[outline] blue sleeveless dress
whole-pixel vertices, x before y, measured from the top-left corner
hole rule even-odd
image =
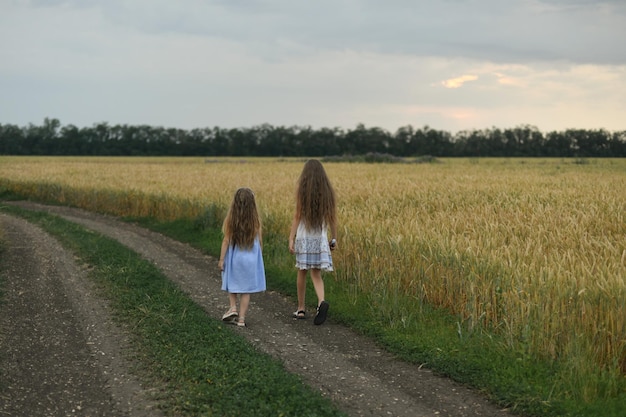
[[[224,269],[222,272],[222,290],[232,293],[254,293],[261,292],[266,290],[266,282],[264,265],[259,238],[257,236],[251,249],[242,249],[237,246],[230,245],[227,250],[224,259]]]

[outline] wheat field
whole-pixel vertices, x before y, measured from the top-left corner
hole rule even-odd
[[[430,164],[396,164],[324,163],[338,196],[340,228],[336,278],[357,291],[371,293],[375,304],[392,325],[399,325],[413,313],[406,306],[392,302],[395,294],[416,298],[416,306],[425,303],[447,309],[459,317],[463,332],[486,329],[504,334],[512,349],[526,348],[529,353],[566,362],[574,378],[595,367],[620,377],[626,374],[626,160],[502,159],[446,159]],[[199,216],[208,204],[227,205],[237,187],[247,186],[255,190],[265,229],[287,238],[294,202],[295,184],[304,160],[168,158],[106,158],[0,157],[0,187],[40,199],[123,216],[148,216],[165,220]],[[595,395],[593,386],[588,386],[590,399]]]

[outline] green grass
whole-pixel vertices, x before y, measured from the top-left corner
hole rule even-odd
[[[0,210],[26,218],[56,237],[85,263],[93,267],[89,277],[95,280],[102,296],[109,300],[116,320],[132,333],[133,355],[138,365],[137,372],[151,387],[158,387],[160,407],[169,415],[244,416],[336,416],[343,415],[325,398],[304,384],[299,377],[288,373],[279,362],[252,347],[235,329],[207,316],[203,309],[189,299],[154,266],[117,242],[53,215],[2,206]]]

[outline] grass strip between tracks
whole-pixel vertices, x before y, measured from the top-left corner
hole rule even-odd
[[[133,352],[137,373],[148,385],[157,388],[159,407],[168,415],[279,416],[343,416],[328,400],[304,384],[300,378],[287,372],[278,361],[255,349],[235,329],[207,316],[203,309],[189,299],[152,264],[118,242],[53,215],[3,206],[2,211],[22,217],[40,226],[59,240],[91,268],[90,277],[95,280],[102,296],[108,300],[113,311],[114,319],[132,332]]]

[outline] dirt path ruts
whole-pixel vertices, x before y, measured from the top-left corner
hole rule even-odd
[[[1,258],[0,271],[5,279],[3,301],[0,305],[0,415],[17,417],[52,416],[129,416],[145,417],[161,415],[149,400],[149,394],[129,372],[130,364],[125,358],[124,351],[129,348],[125,334],[112,323],[106,303],[95,297],[91,282],[86,276],[86,271],[78,266],[72,254],[64,249],[58,241],[25,220],[0,214],[0,221],[6,245],[6,251]]]
[[[440,377],[425,369],[399,361],[367,339],[329,320],[323,326],[312,326],[312,320],[295,320],[289,317],[295,305],[278,294],[267,292],[252,296],[251,309],[246,320],[248,328],[240,329],[248,340],[258,348],[280,359],[288,370],[301,375],[307,383],[329,397],[343,410],[353,416],[501,416],[510,414],[487,402],[483,396],[446,378]],[[220,289],[220,279],[216,260],[186,245],[145,229],[119,221],[114,218],[67,207],[45,206],[27,202],[12,203],[30,209],[48,211],[119,241],[156,265],[211,316],[219,319],[227,306],[227,297]],[[57,302],[52,297],[48,303],[63,303],[63,297],[69,298],[79,322],[83,322],[90,313],[92,300],[83,293],[70,290],[76,283],[83,272],[73,264],[60,270],[55,266],[68,263],[67,255],[59,255],[59,248],[48,251],[49,267],[63,284],[56,287],[64,289]],[[138,415],[151,407],[146,398],[146,391],[124,371],[126,365],[122,357],[115,366],[119,375],[113,379],[130,381],[118,394],[108,389],[108,397],[92,401],[116,405],[129,415]],[[103,328],[98,334],[100,339],[118,353],[123,351],[123,333],[119,329]],[[36,247],[44,251],[52,244],[41,245],[42,236],[40,231],[31,236],[12,236],[13,244]],[[70,339],[63,343],[81,345],[87,356],[96,356],[88,339]],[[31,255],[24,253],[24,261],[11,268],[25,268],[41,255],[32,251]],[[64,365],[59,366],[53,360],[34,364],[65,373]],[[11,218],[3,215],[2,221],[22,230],[32,229]],[[8,304],[29,301],[25,295],[13,297],[8,294]],[[44,271],[33,269],[26,275],[40,277]],[[34,309],[44,307],[39,303],[30,307],[32,315],[37,313]],[[106,374],[97,386],[108,386]],[[6,399],[0,384],[0,405]],[[19,336],[7,335],[15,343],[19,343]],[[82,413],[57,415],[110,415]],[[90,368],[103,369],[103,365],[97,363]],[[9,269],[9,279],[15,273],[15,269]],[[5,345],[6,340],[0,336],[1,347]],[[78,375],[71,377],[72,381],[81,379]],[[19,326],[14,326],[12,330],[19,333]],[[4,333],[5,320],[0,320]],[[11,396],[8,400],[19,402]],[[129,408],[135,402],[138,406]],[[9,395],[17,394],[9,390]]]

